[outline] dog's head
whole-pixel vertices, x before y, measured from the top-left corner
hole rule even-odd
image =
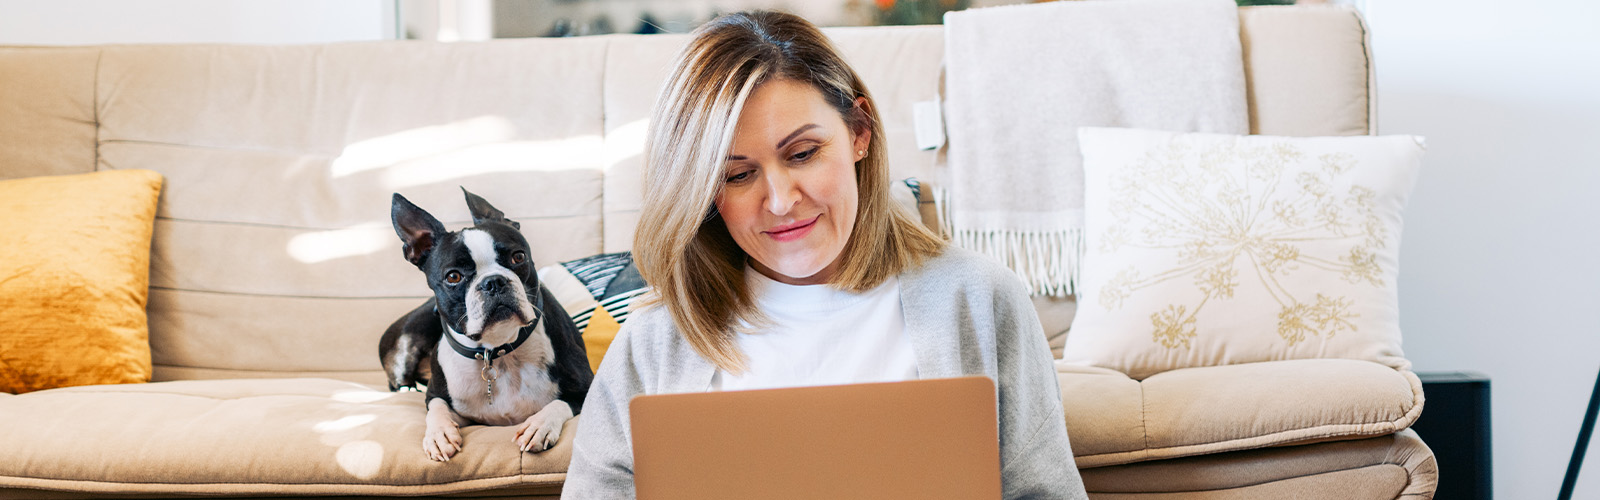
[[[438,311],[448,327],[472,340],[491,346],[505,344],[515,339],[520,328],[531,325],[540,315],[533,305],[534,295],[540,292],[534,265],[529,256],[529,245],[520,232],[520,225],[480,197],[463,189],[474,225],[457,232],[447,232],[438,220],[397,193],[393,197],[391,212],[394,227],[403,244],[404,257],[424,273],[437,299]]]

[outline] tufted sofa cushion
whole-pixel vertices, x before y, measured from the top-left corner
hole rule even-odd
[[[1354,439],[1386,435],[1409,427],[1421,413],[1424,398],[1420,381],[1413,373],[1369,361],[1328,359],[1279,361],[1171,370],[1138,381],[1114,370],[1056,363],[1073,451],[1079,468],[1085,468],[1325,440]]]

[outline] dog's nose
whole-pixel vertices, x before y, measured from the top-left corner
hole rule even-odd
[[[493,275],[485,278],[479,285],[479,290],[485,294],[496,294],[510,287],[509,279],[501,275]]]

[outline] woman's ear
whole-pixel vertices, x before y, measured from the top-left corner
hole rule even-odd
[[[852,130],[854,137],[853,148],[857,161],[863,159],[870,143],[872,131],[871,120],[871,103],[866,97],[862,96],[856,98],[851,112],[853,116],[852,124]]]

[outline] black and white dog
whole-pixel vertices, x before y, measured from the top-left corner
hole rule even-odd
[[[395,193],[390,210],[394,227],[403,243],[404,257],[423,272],[435,296],[391,325],[380,340],[379,353],[392,391],[426,385],[426,428],[422,447],[432,460],[447,461],[463,448],[458,426],[473,423],[502,426],[517,425],[516,440],[520,450],[544,451],[556,443],[564,423],[580,412],[593,376],[582,339],[571,318],[538,279],[519,225],[480,197],[463,190],[475,226],[449,233],[435,217]]]

